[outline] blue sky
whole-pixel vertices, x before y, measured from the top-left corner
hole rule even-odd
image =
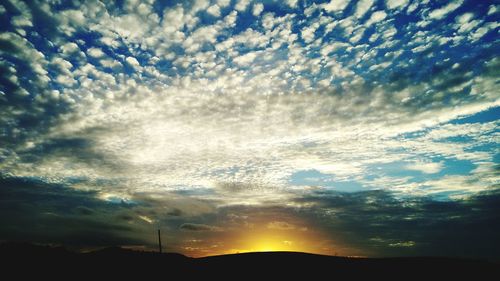
[[[282,208],[279,214],[288,215],[300,209],[312,208],[301,220],[311,222],[308,228],[332,234],[327,223],[317,218],[330,215],[316,195],[352,198],[385,194],[398,206],[423,199],[442,204],[466,204],[498,188],[499,94],[498,88],[500,7],[493,1],[414,1],[402,0],[260,1],[242,0],[152,1],[9,1],[0,4],[0,174],[7,185],[18,180],[63,188],[71,192],[83,192],[93,200],[129,210],[127,224],[148,228],[147,223],[158,221],[171,231],[176,251],[209,254],[218,237],[233,237],[223,208]],[[346,239],[343,254],[385,254],[373,249],[393,249],[419,247],[419,241],[400,238],[385,239],[370,231],[371,247]],[[285,222],[271,215],[254,219],[272,229],[302,229],[294,217]],[[187,231],[205,242],[196,247],[188,246],[177,232]],[[148,245],[154,242],[138,234],[133,243]],[[191,222],[199,227],[180,227]],[[14,235],[5,229],[2,236]]]

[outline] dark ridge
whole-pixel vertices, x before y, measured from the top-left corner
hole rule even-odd
[[[5,274],[13,274],[17,279],[34,274],[38,277],[73,278],[93,278],[106,276],[118,278],[143,280],[147,276],[156,276],[167,279],[178,280],[193,277],[203,278],[214,277],[225,279],[266,278],[276,276],[280,278],[306,278],[313,280],[323,277],[327,279],[341,277],[358,278],[362,277],[392,279],[443,277],[448,278],[457,277],[478,280],[482,277],[497,276],[500,272],[500,264],[482,260],[434,257],[372,258],[359,258],[330,256],[296,252],[265,252],[224,255],[200,258],[192,258],[176,253],[161,253],[137,251],[115,247],[103,249],[87,253],[78,253],[69,251],[62,247],[55,247],[14,243],[0,244],[0,258]]]

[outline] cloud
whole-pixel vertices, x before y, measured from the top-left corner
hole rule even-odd
[[[130,56],[126,58],[126,62],[130,65],[137,69],[141,69],[139,68],[141,67],[139,62],[138,62],[136,58],[132,57],[130,57]]]
[[[351,1],[347,0],[330,0],[330,2],[323,4],[322,3],[322,8],[328,12],[340,12],[344,10],[349,3]]]
[[[286,0],[285,3],[291,8],[297,8],[298,4],[298,0]]]
[[[390,247],[413,247],[415,246],[415,242],[413,241],[404,241],[400,242],[397,242],[389,244]]]
[[[345,193],[322,189],[312,190],[306,193],[300,192],[290,199],[287,206],[232,205],[216,209],[208,215],[195,215],[190,217],[199,223],[182,223],[186,218],[161,213],[165,206],[177,201],[165,201],[154,196],[132,196],[133,204],[108,202],[97,199],[98,193],[89,191],[81,191],[28,179],[3,178],[0,201],[7,210],[0,215],[0,221],[12,227],[0,229],[2,239],[26,240],[47,243],[63,243],[77,247],[144,244],[153,249],[157,245],[148,220],[158,216],[161,226],[169,229],[171,250],[185,251],[190,242],[183,240],[187,232],[195,239],[200,239],[198,247],[206,249],[225,240],[219,236],[223,231],[237,236],[241,232],[252,233],[253,228],[262,225],[267,229],[291,234],[303,231],[302,223],[307,222],[308,236],[315,237],[321,233],[321,238],[307,240],[311,248],[324,247],[325,241],[335,241],[336,251],[345,254],[388,256],[395,255],[434,255],[438,253],[448,255],[459,255],[487,258],[498,256],[500,248],[495,239],[500,230],[495,215],[498,211],[500,197],[497,191],[491,190],[457,201],[436,201],[427,197],[416,197],[396,200],[388,191],[374,191]],[[271,220],[278,217],[282,220]]]
[[[318,28],[320,26],[319,23],[315,23],[311,25],[304,27],[301,32],[301,36],[306,43],[308,43],[312,42],[315,38],[315,32]]]
[[[87,50],[87,54],[92,57],[97,58],[101,58],[105,56],[105,53],[99,48],[90,48]]]
[[[366,25],[370,25],[376,23],[377,23],[385,19],[387,15],[384,11],[377,11],[373,13],[369,19],[366,23]]]
[[[387,8],[392,9],[402,9],[408,5],[409,1],[407,0],[387,0],[386,3]]]
[[[253,5],[252,14],[257,17],[258,16],[262,13],[264,9],[264,5],[261,3],[256,3]]]
[[[209,231],[209,232],[216,231],[221,231],[221,228],[214,226],[207,225],[203,224],[187,223],[185,223],[180,226],[180,228],[181,230],[198,232],[202,232]]]
[[[358,2],[356,6],[356,11],[355,9],[354,15],[359,18],[363,17],[366,13],[372,6],[374,2],[372,1],[374,0],[363,0],[359,2]]]
[[[427,198],[416,198],[406,201],[402,204],[385,192],[379,191],[352,193],[339,193],[327,191],[318,191],[314,196],[298,199],[298,203],[305,204],[313,204],[310,209],[328,228],[331,235],[346,243],[365,249],[373,254],[377,253],[387,256],[396,255],[408,255],[417,256],[434,255],[436,248],[440,249],[442,255],[456,256],[461,254],[485,257],[495,257],[500,249],[499,244],[495,242],[492,235],[500,230],[495,228],[488,230],[489,224],[497,220],[493,215],[494,205],[498,197],[498,191],[489,191],[465,200],[456,202],[450,201],[434,201]],[[476,208],[477,212],[469,212]],[[484,246],[485,251],[479,245]]]
[[[437,173],[441,171],[443,167],[442,163],[430,162],[414,162],[416,163],[409,164],[405,166],[406,169],[411,170],[419,171],[423,173],[429,174],[433,174]]]
[[[130,225],[116,220],[115,214],[128,210],[121,206],[112,207],[94,198],[94,192],[77,191],[60,186],[54,186],[28,179],[1,178],[2,188],[0,192],[2,196],[2,206],[10,210],[0,215],[0,221],[11,226],[0,230],[0,237],[5,240],[24,241],[43,243],[62,243],[68,246],[74,247],[122,245],[146,242],[143,237],[134,236],[134,231],[142,231],[139,227]]]
[[[211,6],[207,9],[207,13],[208,13],[213,16],[216,17],[220,17],[221,13],[220,11],[220,7],[216,4]]]
[[[450,13],[454,11],[458,8],[463,4],[463,0],[455,0],[438,9],[432,10],[429,14],[429,18],[431,19],[438,20],[442,19],[448,15]]]
[[[282,221],[272,221],[267,224],[267,228],[269,229],[278,230],[291,230],[296,228],[295,226],[289,223]]]
[[[236,5],[234,7],[236,10],[240,12],[244,12],[247,8],[250,3],[250,0],[238,0],[236,3]]]
[[[229,5],[231,2],[231,0],[217,0],[217,4],[221,7],[225,7],[229,6]]]
[[[255,59],[256,58],[258,53],[256,52],[250,52],[235,58],[233,61],[237,64],[241,66],[247,66],[251,64]]]
[[[196,1],[192,1],[191,13],[194,14],[195,14],[200,11],[207,9],[209,7],[210,3],[208,0],[194,0]]]

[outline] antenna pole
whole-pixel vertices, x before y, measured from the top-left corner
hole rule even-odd
[[[158,239],[159,247],[159,251],[160,255],[162,253],[162,249],[161,238],[160,229],[158,229]]]

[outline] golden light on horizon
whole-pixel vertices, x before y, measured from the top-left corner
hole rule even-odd
[[[254,252],[278,252],[282,251],[293,252],[302,252],[320,254],[332,254],[332,248],[325,248],[323,242],[325,239],[320,233],[305,229],[290,229],[286,230],[280,229],[264,229],[247,231],[233,237],[228,237],[225,244],[228,245],[234,245],[230,248],[224,250],[217,254],[230,254]]]
[[[190,232],[191,234],[184,242],[180,251],[189,256],[198,257],[255,252],[299,252],[328,255],[343,254],[352,254],[341,241],[337,241],[317,226],[299,217],[272,212],[261,212],[260,214],[250,217],[246,217],[242,215],[236,218],[244,217],[244,221],[237,225],[216,231],[208,232]]]
[[[249,250],[249,252],[259,252],[282,251],[288,251],[307,252],[312,250],[308,246],[308,240],[306,235],[301,235],[300,231],[291,231],[275,230],[273,231],[258,231],[249,233],[243,236],[242,239],[244,244]]]

